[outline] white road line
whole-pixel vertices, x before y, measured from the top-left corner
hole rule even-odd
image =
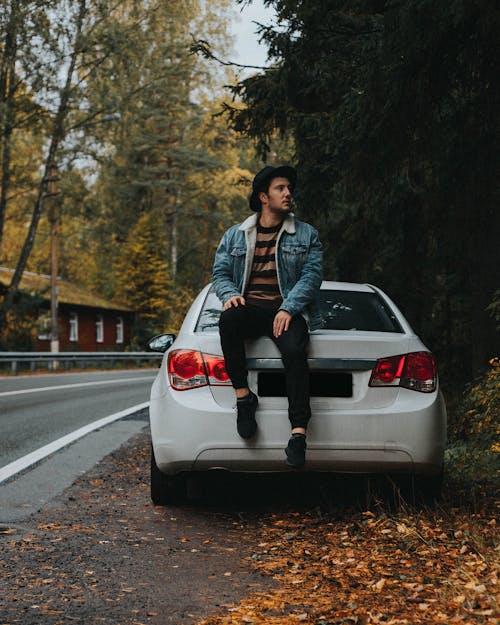
[[[89,386],[95,386],[120,383],[138,381],[150,381],[154,379],[154,376],[149,377],[141,376],[135,376],[137,377],[110,379],[111,380],[81,383],[77,383],[44,387],[40,387],[32,389],[28,389],[11,391],[0,392],[0,397],[10,396],[41,392],[59,390],[84,387]]]
[[[48,456],[87,434],[108,424],[146,408],[149,407],[149,402],[145,402],[100,419],[74,431],[26,455],[21,458],[6,465],[0,469],[0,483],[4,481]]]

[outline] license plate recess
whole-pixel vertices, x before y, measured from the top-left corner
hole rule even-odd
[[[309,375],[310,383],[310,393],[311,397],[352,397],[352,373],[337,371],[333,372],[327,371],[310,371]],[[284,371],[274,371],[258,371],[258,395],[261,397],[287,397]]]

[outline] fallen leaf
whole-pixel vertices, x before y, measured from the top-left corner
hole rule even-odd
[[[381,578],[378,582],[373,585],[372,588],[376,590],[377,592],[381,592],[384,587],[386,583],[386,578]]]

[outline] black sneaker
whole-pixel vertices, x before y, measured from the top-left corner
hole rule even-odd
[[[306,438],[304,434],[297,433],[292,435],[288,442],[285,452],[287,457],[286,461],[289,466],[296,468],[301,467],[305,464]]]
[[[257,428],[257,424],[255,418],[255,414],[258,403],[258,398],[251,390],[248,396],[237,400],[237,430],[240,437],[247,439],[251,438],[255,435]]]

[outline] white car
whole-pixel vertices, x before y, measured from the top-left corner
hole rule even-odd
[[[439,386],[435,360],[392,301],[378,288],[373,285],[324,281],[320,293],[325,328],[311,332],[308,358],[310,370],[312,417],[308,426],[306,464],[302,471],[364,473],[410,473],[425,487],[436,491],[440,486],[446,437],[446,408]],[[293,470],[286,466],[284,452],[290,431],[283,368],[279,352],[272,340],[266,337],[247,341],[249,386],[259,397],[257,413],[258,433],[253,439],[245,440],[237,435],[235,393],[227,376],[217,328],[222,304],[208,284],[197,297],[187,314],[178,335],[158,335],[149,342],[150,349],[166,353],[151,390],[150,417],[152,444],[151,467],[151,497],[155,504],[166,504],[182,497],[188,474],[216,469],[243,472],[276,472]]]

